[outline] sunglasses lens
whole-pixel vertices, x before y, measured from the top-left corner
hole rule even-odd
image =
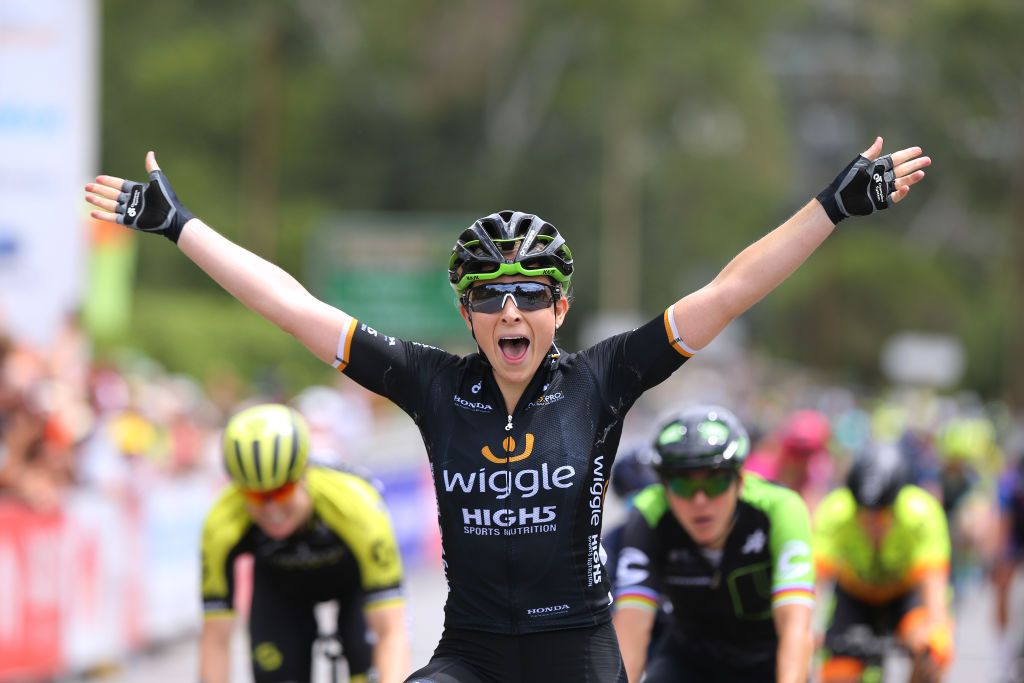
[[[682,477],[676,477],[668,480],[668,485],[671,492],[676,496],[688,499],[692,498],[696,493],[696,480]]]
[[[295,482],[290,482],[274,490],[266,491],[261,491],[243,490],[243,494],[248,501],[256,505],[261,505],[273,502],[278,503],[284,502],[290,497],[296,486]]]
[[[732,482],[732,476],[724,474],[707,477],[704,481],[704,492],[710,497],[716,497],[722,495],[729,487]]]
[[[668,481],[668,487],[673,494],[682,498],[691,499],[700,491],[704,492],[707,497],[714,498],[723,494],[729,487],[733,480],[733,475],[725,473],[715,473],[702,478],[688,477],[674,477]]]
[[[469,290],[467,297],[468,307],[473,311],[479,313],[493,313],[497,312],[501,309],[504,298],[504,292],[500,291],[493,285],[478,285]]]
[[[518,307],[522,310],[531,311],[542,310],[551,306],[554,301],[552,290],[548,286],[538,283],[523,283],[517,286],[515,294]]]

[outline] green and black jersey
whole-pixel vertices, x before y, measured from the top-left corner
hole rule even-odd
[[[233,615],[235,559],[243,553],[251,553],[257,570],[269,578],[275,586],[304,601],[314,602],[330,600],[349,593],[361,593],[366,610],[401,602],[402,563],[388,513],[381,496],[367,481],[353,474],[312,465],[306,472],[305,485],[313,503],[313,515],[308,524],[286,539],[278,540],[269,537],[252,521],[239,488],[233,484],[226,487],[207,515],[202,541],[202,595],[206,617]]]
[[[616,609],[633,608],[656,610],[664,599],[671,600],[674,637],[690,651],[715,660],[742,666],[774,659],[777,642],[771,611],[781,605],[798,604],[813,606],[814,574],[810,544],[811,532],[807,508],[796,492],[768,482],[751,473],[745,473],[733,527],[720,554],[699,547],[672,515],[663,485],[656,484],[639,493],[624,529],[615,587]]]

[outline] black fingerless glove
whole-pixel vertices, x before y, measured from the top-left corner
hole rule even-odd
[[[125,180],[116,205],[117,222],[131,228],[144,232],[162,234],[176,244],[184,226],[194,215],[182,205],[165,175],[159,169],[149,173],[150,182],[146,184]]]
[[[872,161],[859,154],[832,182],[815,197],[821,203],[833,224],[837,224],[846,217],[871,215],[874,211],[888,208],[891,194],[895,191],[895,177],[891,155],[884,155]]]

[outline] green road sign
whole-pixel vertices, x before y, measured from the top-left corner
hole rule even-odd
[[[456,214],[351,212],[334,215],[312,238],[306,260],[307,281],[316,295],[385,334],[440,345],[450,341],[465,342],[467,334],[465,326],[458,312],[454,293],[448,282],[446,268],[452,246],[461,230],[472,224],[476,217]]]

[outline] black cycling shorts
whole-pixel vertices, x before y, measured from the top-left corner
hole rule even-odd
[[[714,641],[686,635],[676,630],[664,636],[649,656],[645,670],[644,683],[705,683],[713,681],[717,683],[774,683],[776,679],[776,656],[777,644],[745,642],[745,652],[737,653],[731,642],[721,646]]]
[[[516,635],[503,635],[477,631],[446,628],[430,662],[406,679],[406,683],[626,683],[627,679],[614,630],[610,622],[596,627]]]
[[[315,604],[324,600],[313,601],[282,585],[266,572],[257,567],[254,573],[253,597],[249,625],[253,678],[255,683],[274,683],[311,680],[313,643],[318,636],[318,628],[314,612]],[[351,675],[366,674],[372,663],[372,647],[368,640],[361,594],[356,590],[343,595],[339,590],[337,634]]]
[[[871,638],[895,636],[903,618],[916,608],[922,605],[920,591],[915,589],[886,603],[873,604],[857,599],[836,585],[834,599],[835,603],[833,615],[825,634],[825,648],[830,658],[846,657],[860,660],[870,664],[880,664],[885,653],[877,651],[878,644],[871,642]]]
[[[719,683],[776,683],[776,672],[774,662],[769,665],[744,668],[718,666],[682,653],[670,653],[666,652],[649,660],[645,670],[644,683],[706,683],[712,681]]]

